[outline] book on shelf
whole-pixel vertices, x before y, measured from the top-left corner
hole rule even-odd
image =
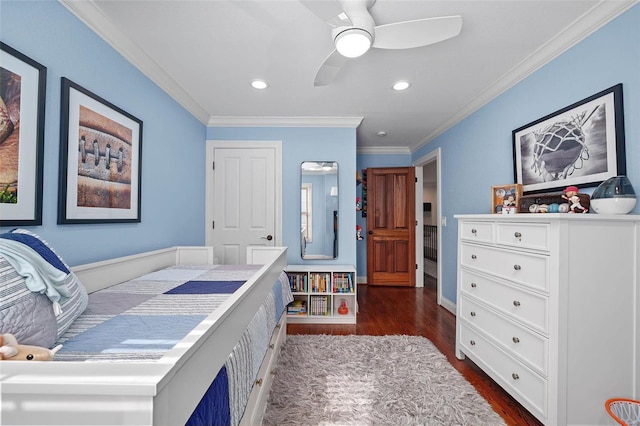
[[[330,288],[331,278],[330,273],[311,272],[310,275],[310,282],[311,292],[318,293],[324,293],[328,292]]]
[[[310,315],[319,316],[328,316],[330,308],[330,302],[328,296],[311,296],[311,304],[309,312]]]
[[[334,293],[354,293],[353,281],[352,274],[347,272],[348,273],[334,273],[334,277],[333,290]]]
[[[287,314],[292,315],[306,315],[307,310],[306,301],[298,299],[295,299],[294,301],[290,303],[287,307]]]
[[[307,273],[287,273],[288,277],[291,291],[294,292],[306,292],[307,286]]]

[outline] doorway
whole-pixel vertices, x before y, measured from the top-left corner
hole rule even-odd
[[[414,167],[391,167],[387,168],[367,168],[368,217],[367,222],[367,285],[408,286],[414,287],[417,267],[415,248],[416,225],[415,216],[415,194],[416,183]]]
[[[281,142],[257,141],[210,141],[206,145],[206,238],[206,245],[214,247],[214,257],[217,264],[246,264],[246,247],[251,246],[282,246],[281,203],[282,176],[281,171]]]
[[[413,162],[422,177],[422,186],[417,189],[416,204],[420,213],[416,215],[419,230],[418,234],[422,234],[420,241],[416,241],[416,253],[422,254],[421,259],[417,259],[423,266],[422,273],[425,277],[425,285],[435,279],[438,305],[442,305],[442,284],[441,280],[442,274],[442,263],[440,258],[441,250],[441,175],[441,150],[438,148]]]

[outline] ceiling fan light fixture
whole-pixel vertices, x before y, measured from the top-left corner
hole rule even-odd
[[[251,81],[251,86],[256,89],[261,90],[265,89],[268,87],[268,83],[265,81],[260,79],[256,79]]]
[[[396,91],[401,91],[405,90],[409,88],[411,84],[407,81],[405,80],[401,80],[394,83],[393,82],[392,89]]]
[[[342,55],[348,58],[355,58],[361,56],[368,51],[372,44],[372,39],[371,34],[364,30],[359,28],[350,28],[339,33],[335,38],[335,42],[336,50]]]

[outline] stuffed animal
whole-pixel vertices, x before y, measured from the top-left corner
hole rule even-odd
[[[61,344],[52,349],[49,349],[39,346],[19,345],[14,335],[6,333],[8,334],[0,334],[0,360],[27,361],[47,361],[52,360],[54,355],[62,346]]]

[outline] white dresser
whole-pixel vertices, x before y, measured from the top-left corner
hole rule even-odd
[[[515,215],[458,215],[458,254],[456,356],[462,360],[466,355],[542,422],[549,425],[602,425],[611,423],[603,404],[608,398],[621,397],[640,399],[640,313],[638,309],[640,298],[640,272],[638,268],[640,253],[640,216],[607,216],[592,214],[519,214]]]

